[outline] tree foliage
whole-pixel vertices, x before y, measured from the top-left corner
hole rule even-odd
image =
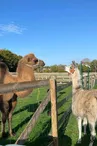
[[[91,63],[91,69],[93,72],[97,72],[97,60],[93,60]]]
[[[50,66],[45,66],[44,70],[42,71],[44,72],[48,72],[46,73],[53,72],[64,72],[64,65],[54,65]]]
[[[90,68],[84,65],[83,64],[82,71],[85,72],[89,71],[93,72],[97,72],[97,60],[95,59],[91,61],[89,60],[91,59],[86,58],[81,61],[90,66]]]
[[[23,57],[21,56],[20,56],[16,54],[15,54],[10,51],[6,49],[2,49],[1,51],[0,49],[0,61],[2,61],[6,63],[8,67],[11,72],[15,72],[17,67],[18,61]],[[53,72],[65,72],[64,69],[64,65],[60,65],[62,64],[59,65],[45,66],[44,69],[39,68],[39,69],[36,70],[36,72],[48,72],[46,73]],[[82,60],[84,62],[89,65],[90,65],[91,69],[90,67],[90,70],[92,72],[97,72],[97,60],[95,59],[92,61],[89,60],[91,59],[86,58]],[[89,68],[84,65],[82,67],[82,71],[85,72],[87,72],[89,69]],[[79,68],[80,70],[80,63],[78,64],[77,62]]]
[[[1,50],[0,51],[0,61],[2,61],[6,63],[10,71],[14,72],[15,70],[16,72],[16,69],[18,62],[22,57],[23,56],[19,56],[15,54],[8,50],[4,49],[3,49]]]

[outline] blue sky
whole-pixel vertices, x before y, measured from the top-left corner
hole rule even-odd
[[[97,59],[97,0],[1,0],[0,3],[0,48],[6,48],[19,55],[23,56],[32,52],[39,58],[45,61],[46,65],[63,64],[70,64],[72,60],[79,62],[84,58],[89,58],[90,60]]]

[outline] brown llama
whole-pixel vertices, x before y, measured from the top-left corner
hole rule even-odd
[[[86,90],[82,89],[81,85],[81,81],[80,72],[78,68],[74,62],[73,63],[73,64],[69,66],[65,66],[65,71],[66,71],[71,75],[72,83],[72,94],[73,92],[72,99],[72,111],[75,116],[76,116],[78,124],[79,135],[78,142],[79,144],[81,141],[82,125],[83,122],[84,129],[85,135],[86,133],[86,126],[88,121],[89,124],[91,136],[90,140],[91,138],[90,145],[88,146],[92,145],[94,140],[95,140],[96,134],[95,129],[95,125],[97,121],[97,91],[96,89]]]
[[[38,60],[35,56],[34,54],[29,54],[25,56],[19,61],[16,72],[17,73],[16,75],[12,75],[9,71],[9,70],[6,64],[2,62],[0,62],[0,84],[15,83],[27,81],[34,81],[35,79],[34,71],[37,67],[42,66],[46,65],[45,64],[42,60]],[[28,90],[16,92],[14,93],[8,93],[1,95],[0,96],[0,107],[2,118],[2,137],[5,137],[6,133],[5,135],[5,124],[7,119],[8,119],[8,123],[9,131],[10,136],[13,136],[12,127],[11,125],[12,121],[12,114],[14,109],[15,109],[17,102],[17,97],[21,97],[21,98],[25,97],[31,93],[33,89],[28,89]]]

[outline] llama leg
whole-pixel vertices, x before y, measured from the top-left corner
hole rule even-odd
[[[7,117],[6,118],[6,113],[2,113],[2,130],[1,128],[2,133],[2,137],[5,137],[5,125]]]
[[[89,125],[91,134],[89,146],[93,146],[94,141],[96,137],[95,126],[95,122],[93,122],[89,123]]]
[[[81,137],[82,127],[82,118],[80,117],[77,118],[78,123],[78,127],[79,133],[78,143],[82,142],[81,141]]]
[[[84,134],[86,134],[87,121],[87,118],[84,118],[83,121],[84,130]]]
[[[91,140],[94,140],[95,136],[96,138],[95,126],[95,122],[90,122],[92,123],[89,123],[91,135]]]

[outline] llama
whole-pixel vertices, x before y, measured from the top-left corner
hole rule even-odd
[[[27,81],[34,81],[35,79],[34,71],[37,67],[42,66],[42,68],[45,64],[42,60],[38,60],[35,56],[34,54],[29,54],[25,56],[19,61],[16,72],[18,74],[14,75],[13,75],[10,73],[6,64],[2,62],[0,62],[0,84],[15,83],[15,82],[17,83]],[[6,136],[5,131],[5,124],[7,119],[8,119],[8,123],[9,131],[10,136],[13,136],[14,135],[12,131],[12,125],[11,127],[12,119],[12,114],[14,109],[15,109],[17,102],[17,97],[23,98],[30,94],[33,90],[34,89],[26,89],[28,90],[11,93],[7,93],[2,95],[0,95],[0,108],[2,116],[2,137],[5,137]]]
[[[85,134],[86,132],[86,128],[87,122],[89,123],[91,135],[91,141],[92,143],[96,136],[95,127],[95,126],[97,119],[97,90],[95,89],[89,90],[85,90],[81,88],[81,81],[80,72],[75,63],[73,61],[73,64],[69,66],[65,66],[65,71],[66,71],[71,75],[72,83],[72,91],[73,95],[72,100],[72,111],[75,116],[76,116],[78,124],[79,135],[78,139],[78,143],[82,142],[81,141],[82,124],[82,120],[83,122],[83,124],[85,128],[84,127]]]

